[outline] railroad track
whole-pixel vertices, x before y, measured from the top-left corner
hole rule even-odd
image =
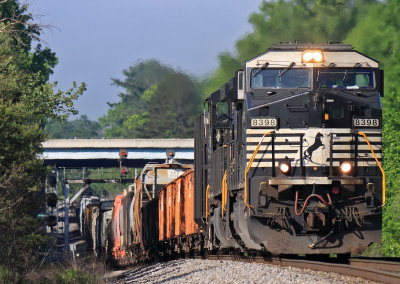
[[[332,261],[320,261],[291,258],[275,258],[255,256],[251,257],[241,257],[229,255],[207,255],[202,258],[218,260],[229,260],[258,263],[271,264],[288,267],[294,267],[302,269],[308,269],[325,272],[331,272],[356,277],[358,277],[369,280],[382,283],[400,283],[400,260],[392,261],[369,258],[350,258],[348,264],[339,263]]]

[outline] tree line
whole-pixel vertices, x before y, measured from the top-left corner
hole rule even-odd
[[[194,77],[166,66],[154,59],[150,59],[130,67],[122,72],[124,79],[112,79],[113,84],[124,91],[118,94],[120,100],[116,103],[108,103],[109,109],[106,115],[100,117],[98,121],[91,121],[84,114],[75,120],[62,122],[55,120],[51,120],[46,124],[50,138],[71,138],[76,137],[85,138],[96,137],[119,138],[181,138],[194,137],[194,124],[195,118],[201,110],[201,98],[202,82]]]
[[[40,224],[36,218],[36,214],[42,203],[40,193],[43,189],[43,183],[47,170],[38,156],[41,151],[41,144],[47,137],[45,126],[48,119],[65,119],[70,113],[77,113],[73,106],[73,101],[86,89],[84,84],[79,86],[74,83],[68,91],[54,91],[56,84],[49,83],[49,78],[58,60],[54,52],[39,43],[40,33],[43,27],[34,23],[32,16],[28,11],[26,5],[21,5],[17,0],[1,0],[0,5],[0,179],[0,282],[7,282],[7,279],[18,282],[18,275],[22,275],[29,269],[35,266],[42,245],[46,242],[46,238],[42,235]]]

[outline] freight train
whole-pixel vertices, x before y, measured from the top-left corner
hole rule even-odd
[[[245,62],[242,70],[236,71],[236,76],[207,98],[204,111],[197,121],[195,131],[195,161],[194,170],[178,164],[153,165],[151,185],[144,186],[144,176],[140,176],[130,190],[115,199],[106,250],[118,263],[129,263],[173,253],[214,252],[221,250],[262,252],[275,255],[286,254],[330,254],[347,255],[351,253],[360,253],[373,242],[381,241],[382,208],[385,203],[385,176],[382,166],[382,112],[380,99],[383,95],[383,73],[377,61],[355,50],[349,45],[331,43],[322,45],[298,44],[279,44],[271,46],[266,52]],[[163,168],[168,178],[162,181],[157,180]],[[145,167],[143,174],[150,173]]]

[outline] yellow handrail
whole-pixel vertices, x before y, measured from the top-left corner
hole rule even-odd
[[[207,223],[209,213],[208,200],[209,191],[210,185],[207,185],[206,192],[206,199],[205,197],[206,201],[206,221]]]
[[[386,188],[385,185],[385,173],[378,159],[377,158],[375,153],[365,133],[358,131],[358,134],[362,136],[363,136],[367,143],[376,162],[377,163],[382,174],[382,206],[384,206],[386,202],[385,195]]]
[[[225,171],[224,176],[222,182],[222,209],[221,214],[222,212],[222,217],[224,217],[224,211],[226,210],[225,205],[226,207],[227,197],[227,171]]]
[[[247,174],[249,171],[257,153],[258,153],[260,147],[265,137],[272,134],[272,132],[268,132],[266,133],[265,133],[259,142],[256,148],[253,153],[248,165],[247,166],[245,170],[245,175],[244,180],[245,178],[244,185],[244,202],[247,207],[248,207],[249,211],[249,217],[251,214],[251,208],[255,208],[247,202]]]

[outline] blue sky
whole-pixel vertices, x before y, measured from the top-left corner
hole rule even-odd
[[[218,54],[225,51],[233,51],[235,42],[252,29],[248,21],[249,14],[258,10],[262,0],[153,0],[30,0],[30,10],[41,24],[55,26],[50,30],[43,30],[42,37],[49,47],[57,54],[59,61],[50,80],[58,82],[60,88],[64,90],[70,87],[72,81],[85,82],[88,89],[76,104],[79,114],[86,114],[91,120],[106,114],[108,107],[106,103],[118,101],[118,93],[124,91],[111,84],[111,78],[123,78],[122,70],[143,60],[154,58],[172,67],[197,76],[203,76],[215,70],[218,65]]]

